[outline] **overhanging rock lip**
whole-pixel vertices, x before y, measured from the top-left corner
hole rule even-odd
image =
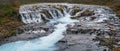
[[[38,3],[34,4],[29,4],[21,5],[20,8],[28,6],[32,6],[39,5],[44,5],[42,4],[47,5],[80,5],[87,6],[100,7],[106,7],[106,6],[94,5],[83,4],[71,3]]]
[[[27,7],[29,8],[30,7],[34,6],[47,5],[60,5],[73,6],[78,6],[82,8],[95,8],[93,7],[97,8],[95,7],[100,8],[105,8],[110,9],[110,8],[106,6],[94,5],[81,4],[71,3],[38,3],[34,4],[31,4],[21,5],[19,9],[19,12],[22,13],[27,13],[22,11],[22,12],[20,11]]]

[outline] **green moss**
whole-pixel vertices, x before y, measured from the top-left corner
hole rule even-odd
[[[112,49],[116,47],[113,45],[117,45],[118,40],[113,38],[100,38],[100,43],[99,44],[103,46],[107,46],[109,49],[109,50],[113,51],[114,50]]]
[[[60,7],[56,9],[60,10],[62,13],[64,13],[63,9],[64,8]]]
[[[49,19],[53,19],[51,17],[51,13],[50,15],[49,11],[45,10],[43,10],[40,12],[46,14]]]
[[[114,44],[116,43],[116,39],[110,38],[105,38],[103,39],[102,39],[105,43]]]
[[[69,18],[73,19],[77,19],[79,17],[75,16],[73,16]]]
[[[120,51],[120,47],[115,47],[117,48],[113,48],[113,51]]]
[[[19,15],[18,11],[19,11],[18,7],[14,5],[6,3],[0,3],[0,31],[1,29],[0,34],[0,38],[4,38],[16,35],[16,27],[20,26],[21,25],[21,21],[19,19],[18,15]]]
[[[1,3],[0,6],[0,16],[4,16],[2,17],[7,16],[12,16],[12,14],[14,10],[11,5],[3,3]]]
[[[0,33],[0,38],[6,38],[11,36],[15,36],[16,35],[16,31],[14,30],[10,31],[9,29],[9,31],[7,30],[2,31],[5,33],[1,34]]]
[[[81,16],[91,16],[93,13],[93,11],[86,11],[82,13],[81,12]]]
[[[2,24],[7,21],[5,16],[3,19],[1,16],[0,20],[0,24]]]
[[[0,31],[1,29],[0,34],[0,38],[4,38],[16,35],[16,28],[21,25],[21,22],[16,19],[12,19],[9,17],[4,17],[0,19]]]
[[[0,18],[0,25],[2,22],[2,18]]]
[[[120,19],[120,14],[115,15],[118,16]]]
[[[78,12],[82,10],[79,9],[75,9],[71,11],[73,12],[70,14],[74,15]]]
[[[116,45],[118,40],[113,38],[101,38],[100,41],[100,45],[105,46],[106,46],[110,49],[114,48],[114,45]]]
[[[14,35],[16,35],[16,30],[12,30],[11,33],[12,37]]]

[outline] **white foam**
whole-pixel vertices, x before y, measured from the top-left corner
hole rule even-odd
[[[54,26],[56,27],[55,31],[51,34],[47,36],[39,38],[34,40],[26,41],[20,41],[19,43],[19,41],[7,44],[0,46],[0,51],[52,51],[58,48],[55,47],[55,43],[56,43],[65,36],[61,35],[64,34],[62,33],[66,31],[66,26],[71,23],[75,22],[78,20],[74,20],[70,19],[70,15],[67,14],[66,16],[59,19],[54,22],[61,22],[58,24]],[[40,32],[38,31],[34,31],[34,33]]]

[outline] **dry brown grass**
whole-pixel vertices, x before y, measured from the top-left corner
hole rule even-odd
[[[6,18],[3,18],[1,23],[0,26],[0,38],[4,38],[15,35],[16,33],[16,28],[21,25],[23,24],[19,21],[15,19],[12,19],[8,17],[4,17]]]

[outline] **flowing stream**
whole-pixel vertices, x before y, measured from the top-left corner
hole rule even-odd
[[[69,14],[65,12],[65,16],[62,16],[62,17],[58,19],[53,19],[55,20],[51,19],[50,22],[52,24],[56,23],[58,24],[54,25],[55,29],[55,31],[49,35],[47,36],[41,37],[37,39],[33,40],[25,41],[19,41],[10,43],[0,46],[0,51],[53,51],[58,48],[55,47],[55,44],[65,36],[61,35],[65,32],[67,27],[65,27],[69,24],[72,24],[74,22],[79,22],[77,20],[73,20],[70,18],[70,14]],[[29,16],[28,18],[29,14],[28,16],[26,12],[26,14],[27,16],[25,16],[29,19],[27,20],[28,19],[25,20],[23,16],[22,19],[25,24],[26,23],[30,23],[39,21],[40,23],[41,21],[40,17],[39,17],[36,19],[36,17],[34,21],[34,17],[37,15],[33,15],[33,19],[30,20]],[[54,15],[53,17],[56,17],[54,16],[58,17],[59,16]],[[38,20],[37,20],[38,18],[40,19]]]
[[[70,19],[70,16],[68,15],[64,16],[66,17],[61,18],[54,22],[63,22],[61,23],[57,23],[59,24],[55,25],[56,28],[54,32],[51,34],[47,36],[39,38],[34,40],[26,41],[19,41],[7,44],[4,45],[0,47],[0,51],[52,51],[56,49],[55,44],[56,43],[65,36],[62,35],[65,30],[66,32],[66,25],[69,24],[70,24],[77,21],[78,20],[74,20]]]
[[[81,24],[83,30],[83,28],[90,29],[98,29],[105,30],[109,29],[103,22],[107,20],[107,21],[111,19],[109,18],[116,18],[114,12],[112,12],[110,8],[102,6],[98,6],[94,5],[93,6],[89,5],[75,4],[59,3],[49,4],[51,3],[44,3],[40,4],[36,4],[24,5],[20,7],[19,12],[21,16],[21,18],[23,22],[23,23],[28,24],[32,24],[47,23],[51,24],[54,28],[54,31],[50,34],[46,36],[40,37],[36,39],[25,41],[26,40],[22,41],[18,41],[10,43],[5,44],[0,46],[0,51],[53,51],[57,49],[56,45],[55,44],[63,38],[64,38],[64,35],[63,35],[66,31],[68,27],[66,26],[70,25],[74,26],[75,21],[76,22],[81,22],[78,24]],[[92,39],[89,35],[81,37],[83,36],[81,35],[82,36],[77,36],[82,40],[78,42],[82,43],[95,44],[93,41],[89,41]],[[37,29],[38,31],[35,32],[35,30],[31,33],[37,33],[41,31]],[[87,12],[87,14],[85,13],[83,12]],[[25,30],[25,32],[29,32],[27,31]],[[84,46],[83,48],[83,50],[85,46],[83,45]],[[32,29],[33,28],[29,29],[32,30]],[[87,34],[89,34],[88,32]],[[101,49],[100,51],[102,51]]]

